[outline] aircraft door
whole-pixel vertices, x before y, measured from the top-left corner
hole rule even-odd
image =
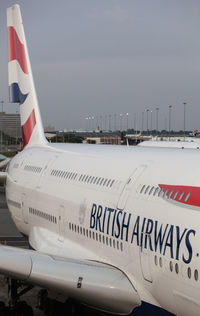
[[[117,209],[121,209],[122,210],[124,209],[129,196],[131,190],[133,186],[137,180],[140,175],[142,174],[146,167],[146,165],[142,165],[138,167],[137,167],[130,176],[127,181],[122,191],[117,204]]]
[[[152,283],[153,279],[152,278],[150,266],[150,260],[149,251],[141,245],[140,248],[140,258],[141,266],[143,277],[145,280]],[[145,238],[149,238],[149,234],[148,236],[144,235],[143,237],[143,241]]]
[[[27,198],[27,197],[25,193],[22,193],[22,214],[24,222],[24,223],[28,224],[28,213],[29,215],[28,211]]]
[[[58,214],[59,214],[58,218],[59,230],[59,241],[63,242],[64,241],[65,227],[64,220],[65,222],[65,216],[64,218],[65,213],[64,212],[65,210],[63,205],[62,204],[59,208]]]

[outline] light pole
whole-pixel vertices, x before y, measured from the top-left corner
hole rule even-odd
[[[127,133],[128,131],[128,117],[129,113],[126,113],[127,123]]]
[[[137,136],[138,123],[137,125],[138,122],[137,121],[138,117],[136,112],[135,115],[135,133]]]
[[[117,129],[116,126],[117,114],[114,114],[114,131],[118,130]]]
[[[142,119],[141,130],[141,134],[143,132],[144,126],[144,111],[142,111]]]
[[[150,130],[151,128],[151,135],[152,133],[152,117],[153,111],[152,110],[150,111],[151,115],[151,125]]]
[[[169,136],[170,138],[171,126],[171,113],[172,105],[170,105],[168,106],[169,110]]]
[[[105,115],[105,132],[107,129],[107,115]]]
[[[3,107],[4,101],[3,100],[1,101],[2,107],[2,114],[1,127],[1,152],[2,152],[3,138],[2,140],[3,136]]]
[[[111,114],[109,114],[109,131],[111,131]]]
[[[94,116],[92,116],[91,119],[92,120],[91,122],[91,126],[92,132],[95,128],[94,124],[95,126],[94,121]]]
[[[88,117],[85,118],[86,124],[86,132],[88,129]]]
[[[99,130],[99,126],[98,115],[96,117],[96,129]]]
[[[184,142],[185,140],[185,136],[186,122],[186,108],[187,102],[183,102],[184,108]]]
[[[120,131],[122,131],[122,118],[123,114],[120,114]]]
[[[156,128],[158,134],[158,115],[159,107],[156,107]]]
[[[89,127],[89,132],[91,129],[91,117],[89,115],[88,119],[89,125],[88,123]]]
[[[17,117],[18,111],[16,111],[16,148],[17,146],[17,141],[18,137],[17,128]]]
[[[102,115],[100,115],[100,130],[103,130],[102,121]]]
[[[2,114],[3,112],[3,107],[4,101],[3,100],[1,101],[2,107]]]
[[[148,133],[148,115],[149,109],[146,109],[147,117],[147,135]]]

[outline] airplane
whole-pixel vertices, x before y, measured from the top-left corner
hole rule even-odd
[[[138,146],[143,147],[154,147],[171,148],[176,148],[183,149],[188,148],[198,149],[200,148],[200,144],[198,140],[192,141],[178,141],[170,140],[166,141],[158,140],[147,140],[149,141],[144,141],[139,143]]]
[[[19,285],[29,284],[25,291],[36,285],[44,289],[42,300],[47,296],[61,302],[66,302],[70,299],[97,310],[112,314],[125,315],[129,314],[143,302],[156,306],[176,315],[187,316],[196,316],[200,314],[200,232],[199,228],[200,216],[200,155],[197,149],[180,150],[171,148],[147,148],[129,146],[68,144],[56,144],[48,143],[45,137],[33,79],[19,5],[14,5],[7,9],[8,55],[8,77],[11,102],[20,104],[20,111],[23,145],[23,150],[10,161],[5,174],[6,198],[10,214],[18,229],[22,234],[27,236],[31,249],[23,249],[7,246],[0,246],[0,274],[7,276],[10,280],[11,296],[11,309],[16,310],[19,303]],[[26,304],[21,304],[21,315],[32,315]]]

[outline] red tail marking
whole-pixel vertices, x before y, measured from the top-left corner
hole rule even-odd
[[[18,61],[21,68],[24,73],[28,74],[28,69],[25,55],[25,51],[24,46],[20,41],[18,36],[15,30],[11,25],[9,28],[8,26],[8,62],[9,62],[13,60],[17,60]]]
[[[22,127],[22,134],[23,148],[27,145],[32,134],[32,132],[36,124],[36,120],[35,113],[34,109],[33,109],[29,117],[25,123]]]

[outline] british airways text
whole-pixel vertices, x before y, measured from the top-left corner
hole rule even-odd
[[[124,211],[98,205],[94,203],[92,206],[90,218],[90,228],[103,233],[130,243],[136,243],[139,247],[148,249],[155,252],[158,252],[163,255],[169,254],[172,259],[181,260],[188,265],[192,261],[193,251],[191,242],[197,232],[192,229],[184,228],[184,229],[174,225],[160,223],[156,220],[151,219],[135,215]]]

